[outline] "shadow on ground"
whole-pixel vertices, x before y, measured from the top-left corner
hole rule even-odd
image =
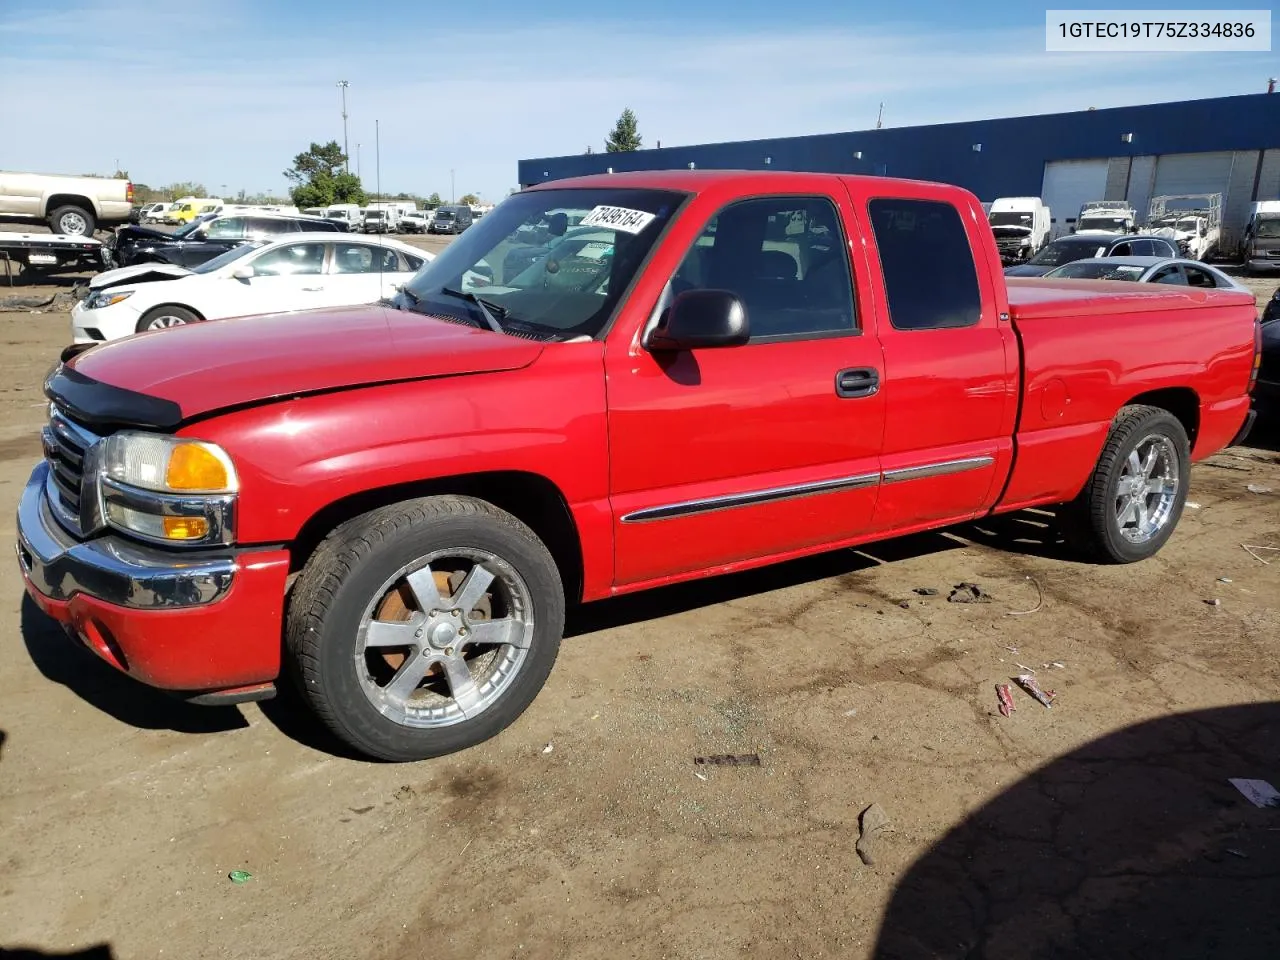
[[[66,635],[56,622],[43,613],[28,596],[23,596],[21,614],[21,631],[30,659],[45,678],[68,688],[88,703],[122,722],[141,729],[169,729],[186,733],[213,733],[248,727],[248,723],[236,707],[209,707],[193,705],[131,679],[105,663]]]
[[[110,946],[106,944],[102,944],[87,949],[68,952],[50,952],[29,948],[17,948],[7,949],[0,946],[0,960],[114,960],[115,956]]]
[[[1164,960],[1280,958],[1280,809],[1257,809],[1228,782],[1228,777],[1280,781],[1280,702],[1184,713],[1122,729],[1054,761],[1018,782],[938,841],[900,880],[886,912],[874,956],[878,960],[979,960],[1149,958]]]

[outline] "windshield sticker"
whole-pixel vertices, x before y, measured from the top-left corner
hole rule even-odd
[[[654,214],[643,211],[604,205],[599,205],[592,209],[580,222],[579,226],[592,226],[605,227],[631,234],[637,234],[644,230],[656,217]]]

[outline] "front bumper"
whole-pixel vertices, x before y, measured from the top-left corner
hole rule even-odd
[[[29,479],[18,506],[17,555],[28,593],[38,606],[109,664],[151,686],[184,692],[226,690],[272,682],[279,673],[284,600],[290,555],[283,549],[247,549],[197,553],[146,547],[119,536],[104,536],[85,541],[74,540],[52,517],[45,494],[48,463],[41,463]]]
[[[98,309],[89,309],[84,306],[85,301],[81,300],[74,305],[70,313],[71,323],[72,342],[77,344],[105,342],[134,334],[141,313],[131,307],[127,299],[111,306]]]

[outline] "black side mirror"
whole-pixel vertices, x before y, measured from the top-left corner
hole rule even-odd
[[[749,323],[745,307],[736,295],[726,290],[707,289],[686,291],[676,297],[649,336],[646,346],[652,352],[679,351],[701,348],[739,346],[747,343],[750,337]]]
[[[566,213],[560,213],[552,214],[548,219],[548,231],[551,236],[562,236],[566,233],[568,226],[568,217]]]

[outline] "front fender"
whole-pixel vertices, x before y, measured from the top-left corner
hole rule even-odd
[[[538,475],[560,490],[579,530],[585,568],[612,571],[612,529],[608,501],[608,466],[604,384],[599,343],[551,344],[538,361],[524,369],[350,389],[260,405],[219,415],[187,426],[178,432],[218,443],[231,454],[241,480],[236,541],[245,545],[290,543],[324,508],[352,497],[392,487],[484,473],[515,472]]]

